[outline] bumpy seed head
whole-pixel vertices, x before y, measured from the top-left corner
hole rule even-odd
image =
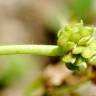
[[[80,23],[79,23],[71,25],[67,25],[65,26],[59,31],[57,37],[58,35],[58,39],[57,44],[61,47],[62,47],[65,52],[62,60],[66,65],[69,69],[74,70],[80,70],[78,71],[85,69],[86,69],[87,65],[87,63],[91,62],[93,62],[91,63],[96,62],[94,55],[96,54],[96,42],[95,38],[93,34],[94,34],[94,29],[96,28],[85,26],[84,26],[82,22]]]

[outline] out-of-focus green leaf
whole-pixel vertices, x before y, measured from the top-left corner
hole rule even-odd
[[[83,19],[83,20],[87,17],[86,14],[90,9],[92,2],[92,0],[73,0],[73,9],[75,13],[76,14],[78,19],[80,20]]]
[[[4,70],[3,71],[1,75],[0,76],[0,87],[3,87],[11,84],[15,82],[14,81],[18,80],[17,79],[22,77],[23,75],[27,70],[29,65],[26,63],[28,63],[27,59],[21,58],[18,56],[13,56],[11,57],[10,55],[8,61],[6,59],[6,61],[8,68],[7,68]]]
[[[42,79],[40,77],[38,78],[28,86],[27,90],[24,92],[24,96],[33,96],[34,93],[37,89],[38,91],[38,87],[39,89],[42,85]]]

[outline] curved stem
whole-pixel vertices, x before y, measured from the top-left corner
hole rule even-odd
[[[62,49],[58,46],[54,45],[55,46],[51,45],[2,45],[4,46],[0,46],[0,55],[5,55],[20,54],[30,54],[37,55],[52,56],[62,56],[64,54]]]

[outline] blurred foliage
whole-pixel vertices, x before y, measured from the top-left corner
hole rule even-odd
[[[27,59],[22,59],[24,58],[13,56],[11,56],[6,58],[9,58],[9,60],[7,60],[7,66],[9,67],[4,70],[3,71],[0,77],[0,88],[5,87],[13,83],[15,83],[13,82],[19,79],[23,76],[21,75],[24,75],[27,70],[29,65],[26,63],[28,63]]]
[[[76,14],[77,17],[80,21],[81,19],[85,20],[88,16],[87,15],[89,11],[90,13],[90,9],[92,4],[92,0],[74,0],[73,3],[73,9]]]
[[[40,95],[40,93],[42,94],[43,94],[42,91],[39,93],[38,93],[34,91],[38,91],[36,90],[41,89],[42,88],[43,82],[42,81],[44,80],[39,77],[36,79],[34,79],[36,80],[31,83],[33,84],[30,84],[24,93],[24,96],[31,96],[35,95],[36,96],[36,93]],[[44,90],[45,89],[43,89],[43,90]],[[40,88],[40,87],[41,87],[41,88]]]

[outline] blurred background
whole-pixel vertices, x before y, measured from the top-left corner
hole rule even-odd
[[[59,29],[66,24],[77,22],[81,20],[83,20],[85,25],[94,25],[95,27],[96,21],[96,0],[0,0],[0,45],[17,44],[56,44],[57,37],[56,35]],[[61,65],[59,57],[46,57],[27,55],[15,55],[7,56],[3,55],[5,56],[0,56],[0,96],[96,96],[96,85],[95,87],[96,81],[96,66],[93,66],[88,69],[87,72],[78,75],[74,74],[69,70],[62,64]],[[84,82],[81,86],[81,82],[79,83],[78,83],[81,79],[81,77]],[[84,77],[88,77],[87,81]]]

